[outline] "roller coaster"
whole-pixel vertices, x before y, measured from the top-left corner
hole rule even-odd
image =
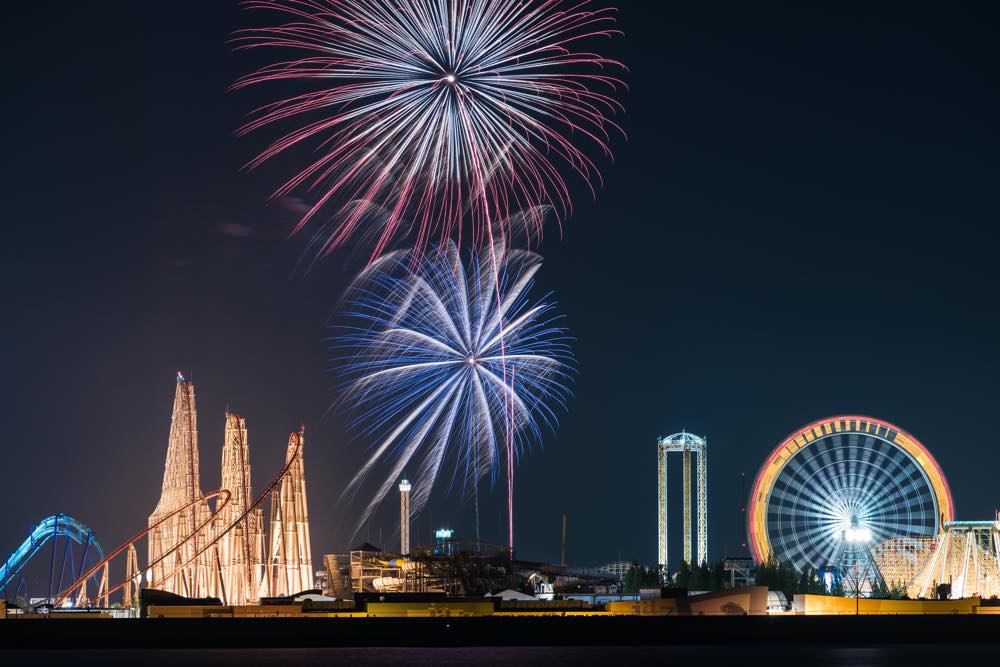
[[[288,567],[286,555],[297,550],[290,542],[293,533],[284,527],[289,523],[304,519],[295,515],[295,504],[289,501],[297,475],[301,473],[303,433],[291,433],[284,467],[263,491],[234,520],[224,523],[219,521],[234,495],[227,489],[220,489],[204,494],[166,514],[121,544],[77,577],[69,586],[62,589],[54,601],[55,607],[74,600],[77,607],[107,608],[112,607],[111,596],[121,591],[123,606],[134,606],[137,602],[144,571],[147,587],[159,588],[207,554],[213,580],[210,589],[226,602],[227,597],[223,577],[223,561],[219,549],[220,542],[235,529],[244,525],[253,512],[269,501],[272,531],[268,552],[262,596],[286,594],[311,587],[295,580],[295,572]],[[209,500],[216,504],[210,514],[181,539],[143,567],[139,565],[137,545],[165,522]],[[125,553],[124,577],[115,585],[110,585],[111,562]],[[88,581],[99,581],[96,597],[88,597]],[[197,545],[182,559],[173,559],[192,543]],[[166,573],[154,577],[153,572],[159,569]],[[170,568],[159,568],[172,560]],[[198,538],[208,535],[204,542]]]
[[[69,576],[78,582],[79,586],[85,589],[87,580],[85,576],[78,576],[95,557],[99,560],[104,560],[104,553],[92,530],[69,515],[59,514],[47,517],[34,526],[25,540],[0,566],[0,589],[5,600],[15,599],[20,596],[29,599],[28,581],[24,575],[25,569],[35,558],[43,558],[46,551],[50,554],[49,577],[46,599],[50,601],[54,593],[62,590],[64,578],[69,567]],[[74,543],[79,553],[79,559],[74,551]],[[43,551],[51,543],[51,548]]]

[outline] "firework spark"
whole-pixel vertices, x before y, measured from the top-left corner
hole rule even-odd
[[[505,228],[513,211],[551,205],[561,218],[570,212],[569,187],[559,171],[564,165],[592,188],[601,175],[586,150],[595,148],[610,157],[609,130],[621,130],[610,118],[622,108],[612,95],[625,84],[609,70],[624,70],[623,64],[578,48],[598,37],[618,35],[612,9],[590,9],[589,2],[482,0],[250,0],[248,8],[277,11],[289,17],[285,24],[237,32],[238,48],[276,47],[302,56],[270,64],[235,82],[234,89],[276,81],[302,82],[315,89],[260,107],[239,133],[244,134],[281,122],[297,124],[248,164],[251,169],[300,144],[313,146],[319,155],[274,193],[282,197],[302,188],[316,191],[315,201],[296,226],[298,232],[323,210],[335,211],[319,229],[318,248],[323,255],[359,236],[373,244],[375,258],[399,238],[412,238],[419,249],[435,239],[460,238],[467,219],[475,248],[490,245],[498,238],[526,237],[529,244],[541,237],[542,218],[520,217],[522,229]],[[372,206],[388,212],[388,219],[375,226],[365,221]]]
[[[473,253],[467,269],[454,242],[430,244],[415,261],[412,251],[393,252],[375,261],[352,285],[345,310],[350,323],[332,338],[337,357],[348,355],[345,400],[354,410],[354,425],[361,436],[378,437],[377,445],[346,491],[352,496],[379,463],[389,463],[390,470],[359,520],[362,525],[405,472],[411,473],[414,512],[421,510],[442,473],[450,469],[449,491],[457,489],[464,498],[476,491],[479,480],[489,475],[494,482],[502,456],[515,456],[540,438],[543,426],[556,427],[556,406],[564,407],[574,366],[567,332],[558,324],[552,303],[530,301],[528,294],[543,260],[535,253],[496,246]]]

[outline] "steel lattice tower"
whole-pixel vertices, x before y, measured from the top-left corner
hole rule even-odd
[[[672,452],[680,452],[682,456],[683,528],[683,558],[689,565],[697,565],[708,560],[707,510],[708,491],[707,480],[707,440],[684,431],[657,440],[658,466],[658,562],[666,573],[668,564],[668,512],[669,508],[668,491],[668,455]],[[692,517],[692,453],[696,467],[695,494],[696,498],[696,517]],[[697,548],[697,560],[693,560],[692,533],[696,534]],[[692,531],[692,518],[696,518],[696,530]]]
[[[194,502],[203,495],[200,488],[197,419],[194,384],[178,373],[160,501],[149,518],[149,526],[179,508]],[[170,519],[149,534],[149,562],[154,563],[164,554],[190,536],[181,548],[151,568],[153,581],[158,581],[192,559],[207,538],[198,528],[209,518],[208,502],[202,502]],[[163,590],[190,597],[203,597],[214,593],[208,566],[209,557],[207,551],[182,568],[162,585]]]
[[[987,597],[1000,595],[1000,512],[995,521],[961,521],[945,522],[943,531],[936,539],[922,566],[907,590],[912,597],[932,598],[936,595],[936,584],[950,584],[950,597],[954,599],[976,596]]]
[[[268,562],[270,570],[270,596],[291,595],[313,588],[313,580],[307,499],[303,460],[304,428],[290,436],[286,456],[286,464],[291,463],[289,471],[280,484],[277,496],[271,499],[271,532]]]
[[[246,516],[231,530],[224,534],[219,544],[219,555],[222,584],[222,589],[219,593],[225,604],[249,604],[258,602],[262,585],[264,557],[264,535],[262,510],[257,508]],[[220,531],[243,515],[253,502],[247,430],[245,419],[235,414],[226,413],[225,438],[222,455],[221,487],[230,491],[231,499],[220,514],[215,530]]]
[[[137,601],[141,577],[144,573],[148,586],[186,597],[218,597],[228,605],[254,604],[264,597],[285,596],[314,588],[303,455],[304,427],[289,437],[284,467],[259,496],[253,497],[246,423],[239,415],[227,413],[222,458],[222,487],[205,495],[200,489],[197,419],[194,385],[178,373],[160,500],[148,520],[147,527],[60,593],[57,605],[72,597],[87,599],[87,580],[100,577],[96,601],[103,608],[109,607],[109,596],[119,589],[129,605]],[[121,552],[126,552],[126,582],[110,589],[109,561]],[[140,569],[135,544],[148,537],[148,566]],[[270,499],[270,540],[265,534],[262,507]]]

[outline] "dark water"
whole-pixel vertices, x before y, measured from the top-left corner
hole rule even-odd
[[[2,665],[96,665],[142,667],[209,667],[273,665],[283,667],[338,665],[361,667],[380,665],[404,667],[443,667],[473,665],[488,667],[549,667],[599,665],[610,667],[675,665],[697,667],[714,665],[788,667],[858,667],[892,665],[935,665],[947,667],[958,664],[1000,665],[1000,644],[851,647],[825,644],[807,646],[719,645],[667,647],[493,647],[453,648],[385,648],[142,650],[61,650],[3,651]]]

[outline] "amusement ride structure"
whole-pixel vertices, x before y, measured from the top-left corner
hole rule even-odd
[[[1000,595],[1000,512],[994,521],[956,521],[946,523],[941,534],[932,538],[898,538],[887,540],[873,548],[873,557],[884,579],[890,587],[902,590],[911,598],[931,598],[939,595],[938,587],[944,585],[949,596],[953,598],[966,598],[978,595],[985,597]]]
[[[765,461],[754,483],[748,510],[748,534],[753,556],[760,562],[772,557],[800,568],[834,566],[845,572],[868,559],[868,548],[887,539],[935,537],[946,522],[954,519],[951,495],[943,473],[931,454],[913,437],[893,425],[870,417],[844,416],[825,419],[803,427],[786,438]]]
[[[74,581],[93,560],[103,560],[104,553],[92,530],[72,517],[63,513],[45,518],[32,528],[23,543],[0,564],[0,591],[3,600],[16,599],[19,595],[30,600],[30,594],[24,574],[24,569],[34,558],[43,555],[43,551],[50,554],[49,577],[46,599],[51,599],[53,594],[61,590],[68,567],[70,576]],[[87,578],[82,578],[79,585],[86,592]],[[75,551],[80,552],[78,561]]]
[[[290,434],[284,467],[259,495],[252,496],[246,422],[236,414],[227,414],[222,461],[222,488],[208,493],[200,491],[196,409],[193,383],[178,374],[161,496],[147,526],[80,575],[54,602],[57,606],[69,600],[77,606],[111,607],[111,597],[121,591],[123,605],[135,604],[144,576],[147,587],[189,597],[216,597],[226,604],[256,604],[264,597],[291,595],[314,587],[303,457],[304,429]],[[110,563],[125,553],[124,577],[116,586],[109,585]],[[270,540],[264,534],[263,509],[266,500],[270,507]],[[146,538],[148,562],[140,568],[137,545]],[[95,598],[87,597],[87,582],[96,577],[100,582]]]
[[[689,564],[700,565],[708,560],[708,536],[707,503],[708,498],[707,477],[707,441],[703,438],[683,431],[657,440],[658,470],[658,563],[666,572],[668,561],[668,512],[669,508],[668,485],[668,456],[672,453],[682,453],[683,537],[683,560]],[[697,561],[692,549],[692,457],[696,459],[697,541]]]
[[[757,476],[750,496],[747,528],[752,554],[758,563],[771,559],[797,567],[837,572],[849,589],[862,596],[890,588],[913,597],[935,597],[943,594],[937,588],[944,583],[951,597],[1000,594],[1000,521],[956,522],[951,494],[943,472],[929,451],[913,436],[885,421],[863,416],[838,416],[814,422],[787,436],[766,459]]]

